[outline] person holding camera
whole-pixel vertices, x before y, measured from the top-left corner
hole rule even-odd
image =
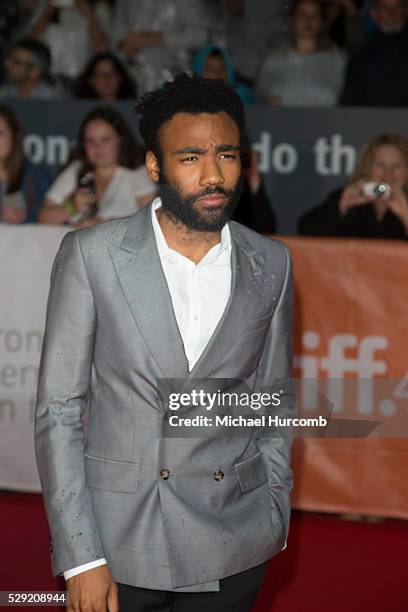
[[[298,233],[304,235],[396,239],[408,239],[408,139],[396,134],[381,134],[366,145],[360,156],[349,184],[345,188],[336,190],[330,194],[324,203],[303,214],[298,221]]]
[[[130,215],[153,199],[156,193],[155,186],[148,177],[144,164],[143,150],[137,143],[130,128],[120,113],[110,106],[93,108],[85,117],[80,126],[77,146],[73,153],[71,162],[57,177],[47,193],[45,201],[39,215],[39,222],[51,224],[69,224],[79,228],[92,225],[114,218],[120,218]]]

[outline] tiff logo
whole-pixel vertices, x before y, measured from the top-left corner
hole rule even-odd
[[[376,375],[383,375],[387,373],[387,362],[377,357],[377,352],[386,350],[389,344],[387,338],[373,335],[359,339],[355,334],[336,334],[330,337],[327,347],[327,352],[324,356],[310,355],[310,351],[316,351],[321,345],[321,337],[317,332],[307,331],[302,334],[302,348],[306,353],[294,356],[294,367],[299,370],[301,378],[306,380],[302,388],[302,405],[305,410],[315,410],[318,406],[319,394],[317,385],[311,384],[310,379],[326,378],[325,396],[333,405],[333,413],[340,413],[344,408],[344,378],[349,375],[356,379],[356,410],[358,414],[374,414],[374,389],[373,380]]]

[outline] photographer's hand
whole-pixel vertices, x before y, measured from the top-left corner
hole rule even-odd
[[[84,187],[79,187],[76,191],[73,196],[73,201],[77,212],[82,212],[87,210],[91,208],[95,204],[96,200],[95,194],[88,189]]]
[[[364,194],[362,190],[362,186],[366,180],[361,180],[353,183],[344,189],[341,195],[339,203],[339,211],[341,216],[345,216],[349,211],[351,209],[357,206],[369,203],[371,200]]]

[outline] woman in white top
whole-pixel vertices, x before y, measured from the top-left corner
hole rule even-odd
[[[258,95],[268,101],[271,105],[296,106],[331,106],[337,103],[343,84],[346,59],[344,55],[337,47],[330,45],[325,33],[324,6],[320,0],[294,0],[291,9],[291,30],[292,40],[290,46],[272,51],[266,58],[257,77],[256,88]]]
[[[148,176],[143,161],[143,150],[137,143],[127,123],[120,113],[110,106],[93,108],[85,117],[80,126],[77,146],[73,153],[72,161],[57,177],[46,194],[45,202],[39,214],[39,223],[57,224],[70,223],[78,228],[100,223],[109,219],[124,217],[130,215],[142,206],[150,202],[156,195],[155,186]]]

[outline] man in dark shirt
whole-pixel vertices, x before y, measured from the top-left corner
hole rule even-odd
[[[408,106],[408,36],[407,17],[408,13],[406,0],[376,0],[372,13],[373,18],[378,26],[378,30],[373,36],[351,59],[347,69],[345,85],[341,101],[342,105],[355,106]]]

